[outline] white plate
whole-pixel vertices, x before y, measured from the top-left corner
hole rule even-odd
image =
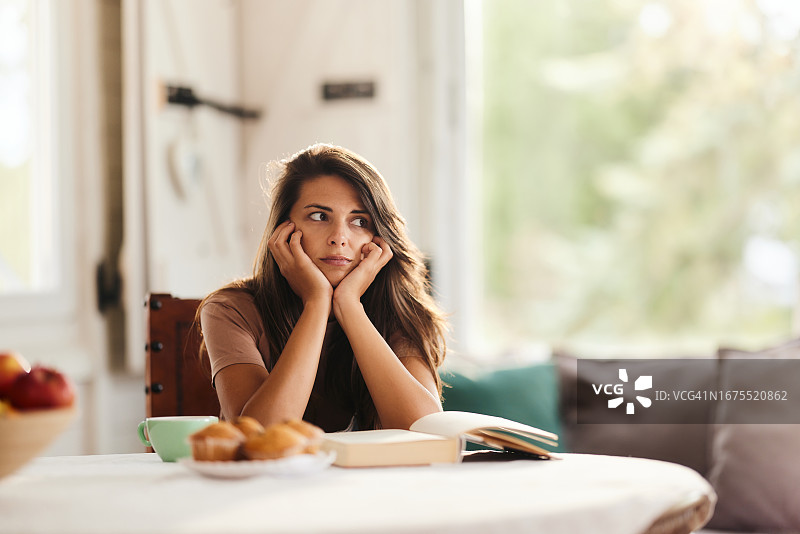
[[[319,452],[315,454],[302,454],[274,460],[215,461],[196,461],[191,458],[178,459],[178,463],[207,477],[233,479],[251,477],[261,475],[267,475],[283,477],[303,476],[318,472],[330,466],[335,459],[335,452]]]

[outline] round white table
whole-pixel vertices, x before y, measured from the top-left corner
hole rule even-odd
[[[414,467],[374,468],[328,468],[312,475],[290,478],[266,476],[234,480],[205,478],[179,464],[162,463],[155,454],[133,454],[39,458],[0,482],[0,533],[206,533],[296,532],[371,533],[464,533],[516,532],[641,534],[668,513],[685,513],[686,505],[704,504],[692,514],[710,517],[715,498],[712,488],[695,472],[682,466],[651,460],[590,455],[564,454],[562,460],[542,461],[482,462]]]

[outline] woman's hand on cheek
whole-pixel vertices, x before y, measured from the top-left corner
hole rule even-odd
[[[346,276],[338,285],[333,293],[334,304],[348,300],[358,302],[374,280],[378,273],[393,257],[393,253],[390,248],[382,238],[375,236],[373,240],[363,246],[361,252],[364,256],[357,267]]]
[[[318,299],[330,303],[333,293],[333,289],[329,281],[304,251],[301,244],[302,232],[295,229],[294,223],[287,221],[278,227],[268,241],[268,246],[274,257],[282,275],[285,277],[293,291],[300,297],[305,305],[310,301]]]

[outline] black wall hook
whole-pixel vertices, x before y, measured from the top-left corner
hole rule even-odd
[[[204,105],[215,109],[222,112],[230,114],[243,119],[259,119],[261,115],[261,110],[246,109],[240,106],[228,105],[222,104],[212,100],[205,99],[198,97],[191,87],[166,85],[166,97],[168,103],[185,106],[191,108],[200,105]]]

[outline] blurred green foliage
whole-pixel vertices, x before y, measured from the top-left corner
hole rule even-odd
[[[787,12],[777,13],[754,0],[679,0],[659,2],[624,0],[487,0],[483,2],[483,206],[485,237],[485,335],[507,345],[532,339],[552,344],[631,345],[638,343],[691,349],[729,343],[754,347],[790,336],[798,302],[800,239],[800,120],[800,3],[784,2]]]

